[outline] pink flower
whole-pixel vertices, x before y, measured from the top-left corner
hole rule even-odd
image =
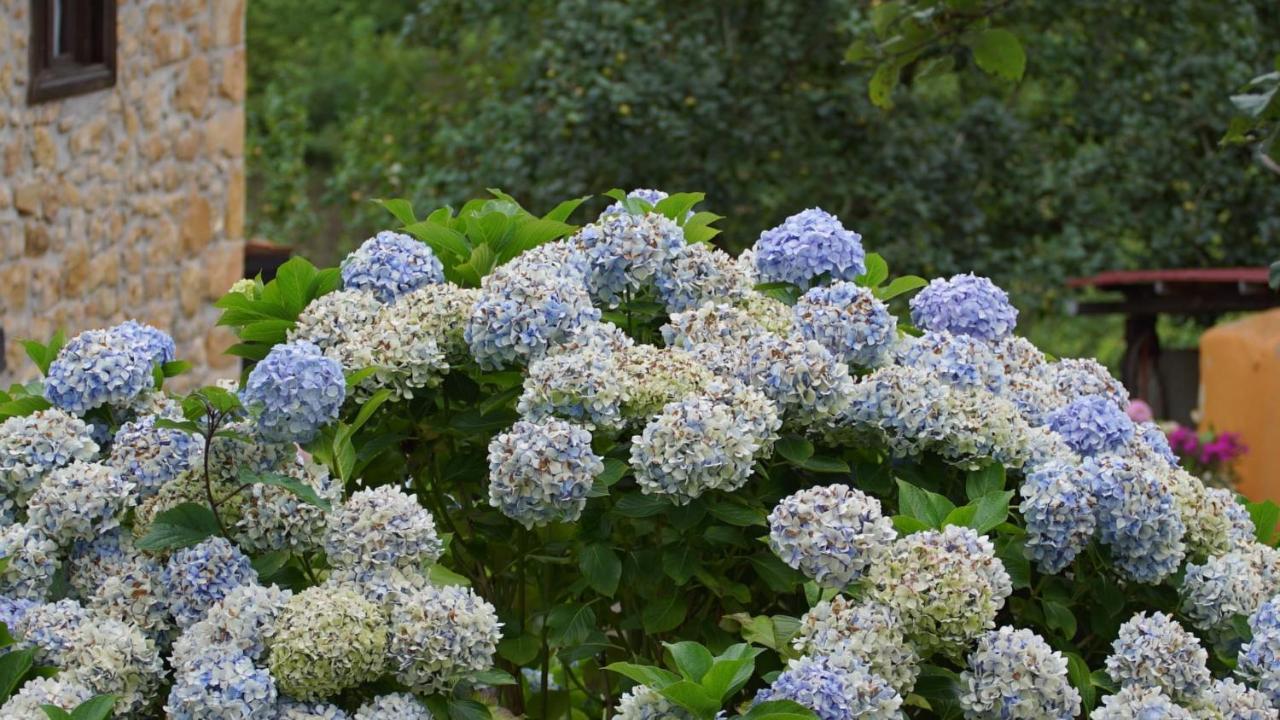
[[[1200,451],[1200,460],[1203,464],[1224,463],[1229,463],[1247,451],[1246,447],[1240,442],[1237,433],[1224,432],[1203,446]]]
[[[1178,455],[1183,457],[1198,454],[1200,444],[1196,432],[1190,428],[1180,425],[1176,425],[1167,435],[1171,449]]]
[[[1148,422],[1154,420],[1154,414],[1150,405],[1141,399],[1132,399],[1126,408],[1126,414],[1136,423]]]

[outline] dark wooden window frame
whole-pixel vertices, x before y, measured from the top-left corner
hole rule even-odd
[[[34,104],[89,92],[113,86],[116,79],[116,58],[117,38],[116,20],[117,0],[60,0],[73,11],[67,14],[70,22],[85,23],[87,27],[67,27],[63,37],[70,43],[59,55],[54,55],[55,44],[53,36],[55,25],[53,0],[31,0],[29,57],[30,71],[27,102]]]

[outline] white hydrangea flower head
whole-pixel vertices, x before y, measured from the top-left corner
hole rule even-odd
[[[1072,720],[1081,710],[1081,695],[1069,682],[1067,658],[1052,649],[1044,639],[1030,630],[1006,626],[984,634],[978,641],[976,649],[969,655],[967,666],[960,676],[962,690],[958,702],[969,720]]]
[[[1123,411],[1127,407],[1129,398],[1127,390],[1103,365],[1091,358],[1064,358],[1049,365],[1048,371],[1054,389],[1066,403],[1088,395],[1101,395],[1107,398]]]
[[[1151,720],[1157,718],[1161,720],[1200,720],[1189,711],[1177,705],[1163,692],[1159,688],[1136,686],[1123,687],[1119,692],[1103,698],[1100,706],[1090,714],[1091,720]]]
[[[153,640],[165,640],[173,628],[167,591],[162,581],[163,567],[159,561],[135,549],[129,535],[116,529],[90,543],[77,543],[69,565],[69,581],[87,607],[105,617],[129,622],[138,626]]]
[[[332,292],[316,298],[304,308],[287,335],[288,342],[307,341],[319,347],[326,355],[339,362],[347,370],[357,369],[351,364],[348,344],[358,331],[372,324],[384,306],[371,292],[347,289]]]
[[[794,318],[791,307],[782,301],[768,295],[755,291],[747,292],[747,296],[736,304],[747,314],[750,319],[767,331],[782,336],[789,335],[794,328]]]
[[[1277,720],[1280,716],[1280,710],[1272,706],[1268,697],[1262,693],[1230,678],[1215,680],[1205,694],[1191,701],[1188,706],[1193,712],[1198,720]]]
[[[388,629],[386,617],[380,608],[352,591],[322,587],[313,587],[293,595],[285,604],[277,619],[274,637],[270,638],[268,663],[272,676],[281,692],[301,700],[316,700],[332,696],[346,689],[374,680],[382,674],[386,660]]]
[[[245,420],[226,424],[225,429],[237,435],[215,437],[210,447],[209,459],[210,471],[217,481],[237,488],[240,484],[239,475],[241,471],[248,470],[259,473],[281,471],[297,458],[298,446],[294,443],[268,440],[256,432],[253,425]]]
[[[1021,336],[1011,335],[991,345],[991,349],[1004,368],[1007,375],[1020,375],[1048,381],[1050,377],[1050,366],[1047,356],[1031,341]]]
[[[745,362],[740,380],[760,390],[778,405],[786,423],[801,427],[819,426],[842,413],[849,405],[853,395],[855,384],[846,365],[815,341],[766,334],[752,339],[744,350]]]
[[[281,487],[254,482],[243,491],[242,510],[233,531],[239,545],[248,552],[263,552],[281,550],[304,552],[319,549],[326,524],[326,511],[322,508],[300,499],[296,493]],[[283,473],[295,478],[316,492],[317,496],[335,506],[341,501],[343,492],[342,482],[330,475],[327,468],[304,458],[300,458]]]
[[[823,587],[842,588],[858,580],[892,545],[897,536],[891,520],[883,515],[879,500],[844,484],[833,484],[800,491],[782,499],[769,515],[769,544],[776,556]]]
[[[48,717],[41,708],[45,705],[51,705],[65,709],[72,709],[93,697],[95,693],[87,687],[73,679],[59,676],[50,678],[34,677],[25,682],[0,708],[0,720],[44,720]]]
[[[548,417],[557,417],[581,424],[591,430],[610,432],[618,430],[623,426],[622,407],[627,388],[617,380],[620,372],[617,353],[608,347],[593,344],[568,352],[556,352],[534,362],[529,367],[517,409],[526,419],[537,420]]]
[[[947,396],[948,401],[940,407],[940,430],[944,437],[935,449],[945,458],[963,467],[976,466],[991,458],[1010,468],[1020,468],[1036,454],[1034,431],[1011,401],[980,388],[954,388]]]
[[[165,668],[157,646],[133,623],[95,616],[78,626],[72,635],[70,645],[63,658],[61,676],[80,683],[98,694],[111,694],[117,697],[114,713],[117,717],[133,717],[150,703],[158,690]]]
[[[733,491],[744,485],[751,476],[755,459],[769,439],[754,434],[750,425],[744,426],[739,423],[739,416],[730,405],[706,396],[698,395],[667,404],[632,440],[630,462],[642,493],[665,495],[676,504],[683,505],[711,490]]]
[[[1198,478],[1181,468],[1165,468],[1156,463],[1146,463],[1145,467],[1157,474],[1172,496],[1180,517],[1185,527],[1184,542],[1190,556],[1200,558],[1224,554],[1244,541],[1252,540],[1254,535],[1252,522],[1246,509],[1236,501],[1235,492],[1222,488],[1209,488]]]
[[[1271,595],[1280,590],[1280,588],[1268,583],[1255,559],[1256,554],[1243,550],[1234,550],[1226,554],[1210,557],[1202,564],[1188,563],[1180,592],[1183,612],[1195,627],[1205,632],[1228,631],[1235,615],[1249,616]]]
[[[323,702],[306,703],[288,700],[282,700],[278,708],[278,720],[351,720],[351,715],[334,704]]]
[[[60,562],[58,545],[40,529],[27,524],[13,524],[0,530],[0,557],[7,561],[0,573],[0,592],[9,597],[43,602],[51,587]]]
[[[915,367],[889,366],[878,370],[862,378],[850,391],[850,405],[837,421],[836,434],[846,430],[869,433],[880,438],[898,456],[908,457],[917,455],[925,449],[941,445],[946,439],[950,430],[946,408],[950,405],[952,389],[934,378],[928,371]]]
[[[431,583],[422,572],[412,568],[400,568],[393,566],[355,566],[348,568],[334,568],[322,583],[324,587],[339,588],[351,590],[379,606],[389,613]]]
[[[41,530],[54,541],[64,544],[77,540],[90,539],[119,525],[119,517],[137,500],[133,493],[134,483],[125,480],[116,470],[102,464],[76,461],[50,473],[31,497],[28,504],[28,524]]]
[[[623,353],[636,346],[636,342],[621,328],[607,321],[599,320],[586,323],[569,334],[560,341],[548,348],[547,355],[570,353],[589,348],[598,352]]]
[[[466,321],[474,304],[481,294],[479,288],[464,288],[447,282],[438,284],[429,284],[400,296],[394,303],[382,307],[374,324],[384,325],[401,322],[434,341],[449,363],[460,363],[471,359],[464,336]]]
[[[428,693],[444,691],[468,675],[491,668],[498,641],[501,637],[501,624],[492,605],[465,586],[428,586],[397,607],[391,614],[390,639],[387,650],[391,666],[398,679],[409,687]]]
[[[625,418],[643,423],[663,409],[668,403],[705,390],[715,381],[715,376],[691,353],[675,348],[663,349],[646,345],[637,345],[622,352],[618,358],[619,374],[618,380],[624,391],[622,411]]]
[[[766,332],[763,326],[754,319],[744,310],[729,304],[721,303],[707,303],[695,308],[671,314],[661,330],[666,346],[689,350],[706,343],[728,347],[745,347],[750,338]]]
[[[411,694],[402,692],[380,695],[370,700],[361,706],[352,717],[352,720],[433,720],[433,716],[427,708]]]
[[[907,635],[925,655],[937,651],[954,658],[962,657],[965,650],[979,635],[995,627],[995,617],[1012,591],[1011,579],[988,539],[970,528],[948,526],[942,530],[925,531],[899,538],[881,561],[872,565],[868,575],[871,585],[869,597],[892,608],[901,620]]]
[[[263,660],[268,643],[275,634],[277,619],[294,593],[274,585],[266,586],[251,584],[238,587],[212,606],[203,618],[185,630],[174,642],[170,662],[175,671],[182,672],[195,669],[203,657],[210,656],[245,656],[252,660]]]
[[[864,664],[887,681],[904,697],[910,693],[918,676],[920,659],[912,645],[908,642],[896,613],[886,605],[873,602],[852,603],[841,595],[828,600],[820,602],[802,616],[800,626],[793,639],[793,648],[803,655],[820,656],[842,655]]]
[[[355,492],[341,505],[328,514],[323,544],[330,563],[335,567],[373,566],[420,567],[436,562],[443,552],[443,544],[437,533],[434,517],[414,498],[396,487],[387,485]]]
[[[586,504],[586,498],[594,480],[604,469],[603,459],[591,450],[592,435],[587,429],[554,417],[535,422],[520,420],[507,431],[494,436],[488,448],[489,476],[489,504],[528,528],[545,525],[555,521],[570,522],[578,520]]]
[[[645,685],[637,685],[620,697],[610,720],[695,720],[695,716],[688,711],[676,705],[651,688]]]
[[[346,346],[351,367],[372,370],[371,375],[358,383],[353,393],[358,397],[367,397],[382,389],[390,389],[394,398],[405,399],[413,398],[424,390],[438,386],[450,367],[444,352],[439,346],[430,329],[417,324],[414,318],[392,313],[389,307],[371,323],[357,330]]]
[[[777,406],[761,391],[737,380],[731,378],[726,381],[717,380],[708,386],[705,392],[706,396],[727,405],[735,415],[737,424],[745,433],[749,434],[761,444],[756,457],[770,454],[778,437],[782,422]]]
[[[10,497],[23,506],[46,474],[76,461],[90,461],[98,454],[99,446],[93,439],[90,427],[83,420],[60,409],[52,408],[35,412],[30,415],[11,417],[0,423],[0,494]]]
[[[1159,612],[1150,613],[1140,612],[1122,625],[1105,664],[1108,675],[1120,685],[1158,688],[1177,701],[1193,699],[1205,691],[1212,679],[1207,666],[1208,655],[1198,639],[1169,615]]]

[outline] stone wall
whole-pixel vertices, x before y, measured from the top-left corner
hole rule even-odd
[[[244,237],[244,125],[245,63],[244,0],[123,0],[119,1],[117,81],[112,88],[34,106],[27,104],[30,0],[0,0],[0,323],[5,333],[6,372],[0,372],[0,384],[30,377],[34,371],[16,340],[29,337],[45,339],[59,326],[69,334],[134,318],[169,331],[177,343],[180,356],[196,365],[186,384],[235,374],[235,362],[221,353],[233,340],[227,331],[213,327],[217,314],[210,303],[242,274]]]

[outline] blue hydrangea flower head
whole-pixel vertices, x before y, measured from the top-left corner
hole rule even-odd
[[[898,717],[903,698],[882,678],[858,663],[838,663],[827,657],[803,657],[792,661],[770,686],[760,691],[755,698],[755,704],[773,700],[791,700],[813,711],[820,720],[888,720]]]
[[[176,357],[176,347],[172,338],[166,333],[150,325],[131,320],[127,320],[111,329],[112,333],[122,341],[136,348],[148,358],[152,364],[162,364],[174,361]]]
[[[1118,407],[1104,396],[1090,395],[1076,400],[1050,414],[1048,420],[1049,428],[1059,434],[1075,452],[1087,457],[1118,450],[1128,443],[1134,436],[1135,428],[1133,421]]]
[[[1146,583],[1157,583],[1177,570],[1185,554],[1183,539],[1185,527],[1173,495],[1156,474],[1130,461],[1114,456],[1104,456],[1096,459],[1091,466],[1095,471],[1093,491],[1098,506],[1098,524],[1100,539],[1111,546],[1113,562],[1120,571],[1134,581]]]
[[[136,331],[118,332],[114,329],[90,330],[77,335],[62,348],[51,365],[45,381],[44,397],[56,406],[77,415],[107,404],[126,404],[154,387],[153,368],[155,347],[140,339]]]
[[[1007,293],[985,277],[980,277],[970,274],[957,274],[949,279],[936,278],[910,300],[912,322],[921,329],[966,335],[987,341],[1000,341],[1010,336],[1016,324],[1018,312],[1009,301]]]
[[[114,437],[108,464],[119,472],[125,480],[132,482],[141,497],[150,496],[191,466],[202,456],[202,448],[191,434],[183,431],[155,426],[155,416],[147,415],[121,426]]]
[[[666,404],[658,415],[650,420],[639,435],[633,436],[630,461],[638,484],[643,493],[664,495],[677,505],[684,505],[711,490],[733,491],[747,482],[753,470],[754,458],[767,446],[780,423],[776,412],[767,398],[756,391],[754,395],[759,412],[753,414],[751,420],[764,420],[762,424],[745,421],[731,403],[706,395],[694,395]]]
[[[1237,670],[1239,675],[1267,696],[1274,705],[1280,706],[1280,594],[1260,606],[1249,619],[1249,626],[1252,632],[1252,639],[1240,648]]]
[[[203,658],[193,668],[177,676],[165,706],[166,717],[175,720],[221,720],[227,718],[238,718],[242,720],[272,720],[276,717],[278,693],[274,680],[267,670],[259,668],[247,657],[222,655]]]
[[[1072,720],[1081,710],[1081,695],[1068,681],[1068,664],[1066,658],[1055,650],[1040,636],[1029,630],[1005,626],[979,637],[976,650],[968,656],[967,668],[961,675],[961,692],[959,701],[966,718],[973,720],[1001,718],[1013,719]]]
[[[945,332],[926,331],[922,336],[905,338],[895,346],[895,362],[900,365],[928,370],[949,385],[960,388],[983,388],[999,395],[1008,383],[1003,363],[988,344],[967,335],[957,335]]]
[[[483,278],[480,296],[473,306],[464,331],[464,338],[476,362],[486,369],[499,369],[518,363],[531,363],[546,355],[551,348],[564,342],[599,321],[600,311],[593,306],[582,278],[565,266],[538,262],[522,262],[518,258]]]
[[[336,361],[325,356],[317,346],[304,340],[277,345],[251,370],[242,394],[242,402],[257,415],[257,427],[263,438],[271,441],[304,443],[314,438],[320,428],[337,417],[346,396],[346,384],[341,365]]]
[[[1137,425],[1137,439],[1171,467],[1179,467],[1179,459],[1172,449],[1165,432],[1155,423],[1149,421]]]
[[[510,430],[495,436],[489,445],[488,454],[490,473],[489,504],[528,528],[545,525],[554,521],[572,522],[579,518],[594,480],[604,469],[602,459],[592,451],[592,434],[583,427],[555,418],[547,418],[536,422],[524,420],[516,422]]]
[[[636,292],[655,285],[659,277],[666,273],[668,267],[687,247],[682,228],[672,220],[656,213],[637,215],[622,213],[603,216],[600,221],[582,228],[574,239],[584,251],[590,263],[588,283],[593,298],[610,306],[617,305],[627,291]]]
[[[257,575],[248,558],[223,537],[212,537],[197,545],[174,552],[162,573],[161,580],[169,595],[171,611],[179,627],[186,628],[202,618],[209,608],[240,586],[257,582]]]
[[[793,308],[794,327],[804,339],[817,341],[830,352],[848,364],[864,367],[875,367],[883,363],[897,337],[897,320],[889,311],[886,305],[875,297],[869,290],[847,281],[837,281],[828,286],[815,287],[806,292]]]
[[[670,196],[667,192],[658,189],[640,188],[636,188],[625,194],[628,199],[637,199],[645,202],[652,206],[656,206],[660,202]],[[610,215],[623,214],[627,212],[622,202],[618,201],[608,206],[601,214],[600,219]]]
[[[21,598],[17,598],[6,596],[0,596],[0,621],[13,633],[17,625],[29,609],[38,604],[37,601]]]
[[[883,515],[878,500],[844,484],[826,486],[817,486],[797,492],[782,499],[769,515],[770,530],[769,544],[774,553],[788,565],[799,570],[823,587],[841,588],[861,578],[868,567],[887,551],[897,536],[891,520]]]
[[[1077,555],[1088,546],[1096,528],[1095,501],[1092,491],[1094,471],[1087,460],[1085,466],[1068,461],[1050,460],[1035,467],[1028,472],[1020,491],[1023,499],[1020,508],[1026,522],[1027,536],[1026,548],[1030,557],[1044,573],[1056,574],[1071,564]]]
[[[845,228],[836,216],[814,207],[788,217],[781,225],[762,233],[754,247],[760,282],[786,282],[808,289],[819,276],[827,275],[832,280],[853,280],[866,272],[865,253],[858,233]]]
[[[322,542],[330,563],[338,568],[363,567],[377,567],[420,568],[435,562],[443,552],[443,544],[436,530],[434,517],[413,496],[392,485],[385,485],[355,492],[341,505],[328,514]]]
[[[1175,700],[1188,700],[1198,697],[1209,687],[1212,677],[1207,666],[1208,654],[1197,637],[1189,632],[1168,614],[1157,612],[1151,613],[1139,612],[1121,626],[1105,664],[1107,675],[1120,685],[1158,688]]]
[[[750,294],[753,284],[732,256],[706,243],[698,243],[686,246],[669,261],[661,266],[656,277],[656,286],[659,296],[669,313],[678,313],[694,309],[706,303],[743,301]]]
[[[392,302],[400,295],[428,284],[444,282],[443,266],[429,246],[407,235],[389,231],[382,231],[364,243],[341,262],[341,275],[345,288],[372,292],[384,303]]]
[[[23,646],[36,648],[38,663],[60,664],[73,645],[76,634],[82,625],[91,621],[92,613],[73,598],[65,598],[54,602],[33,604],[21,616],[13,634],[20,638]]]

